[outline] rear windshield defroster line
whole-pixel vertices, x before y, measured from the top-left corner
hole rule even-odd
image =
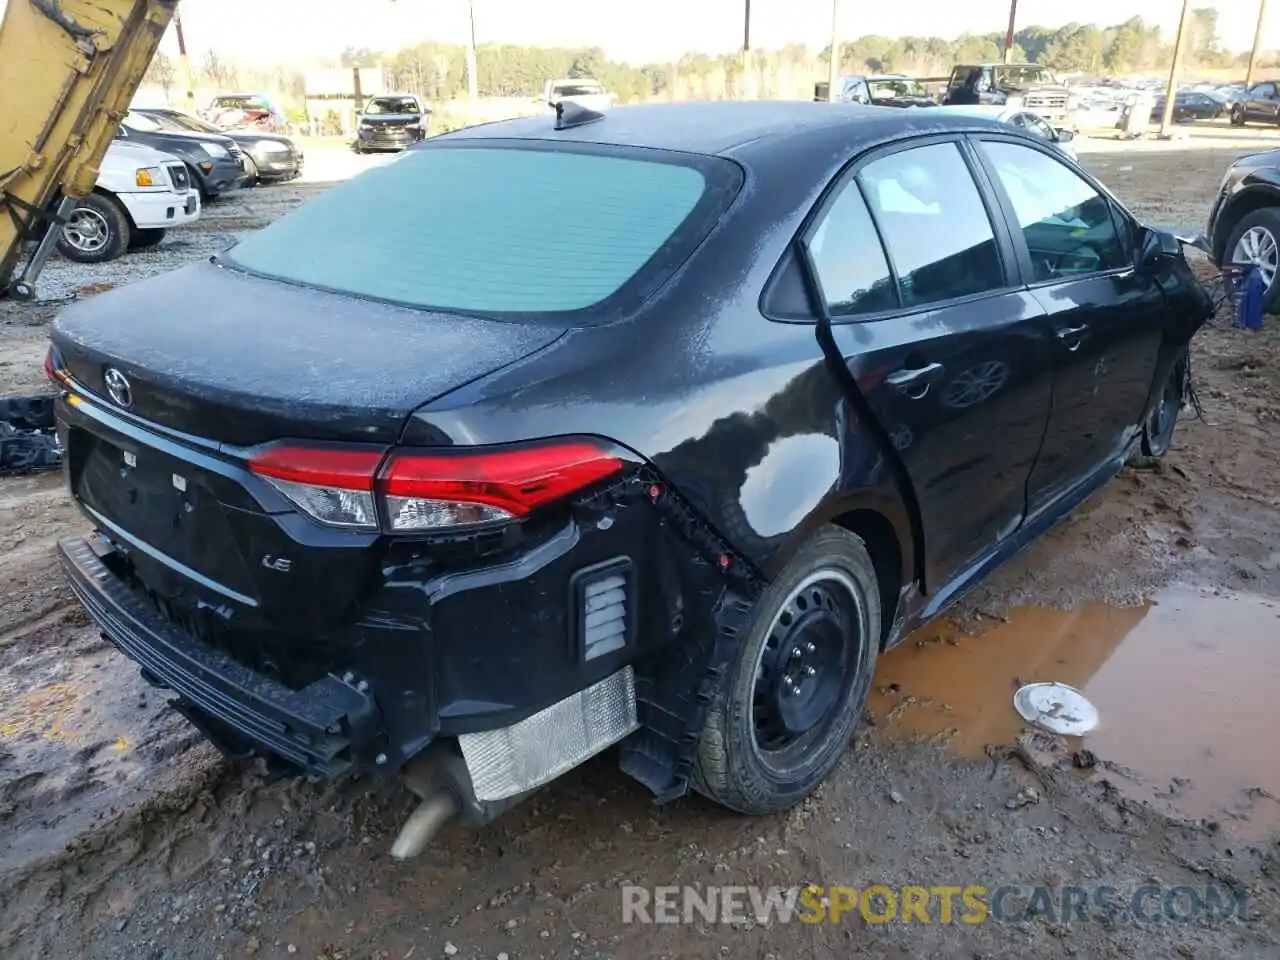
[[[235,245],[220,261],[253,274],[315,288],[426,309],[512,319],[589,313],[604,320],[634,308],[667,279],[702,241],[742,186],[739,166],[721,158],[655,150],[539,141],[496,140],[479,142],[429,142],[328,191]]]

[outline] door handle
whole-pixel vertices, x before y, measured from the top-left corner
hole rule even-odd
[[[1068,351],[1075,351],[1080,347],[1083,336],[1089,331],[1088,324],[1072,327],[1060,328],[1055,331],[1055,335],[1065,346]]]
[[[906,394],[913,399],[920,399],[927,393],[930,385],[940,379],[945,369],[942,364],[936,362],[915,368],[904,368],[888,375],[884,381],[896,391]]]

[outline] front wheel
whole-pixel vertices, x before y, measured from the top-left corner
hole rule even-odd
[[[810,794],[835,768],[850,741],[863,710],[877,660],[882,612],[874,566],[861,538],[839,527],[826,525],[807,542],[757,601],[752,623],[709,711],[698,749],[692,784],[699,792],[730,809],[749,815],[765,815],[790,808]]]
[[[1257,267],[1266,286],[1264,298],[1264,311],[1271,314],[1280,311],[1280,283],[1275,282],[1280,270],[1280,207],[1264,207],[1253,211],[1243,217],[1231,232],[1223,248],[1226,262],[1240,264],[1252,264]]]
[[[114,198],[101,194],[91,194],[80,199],[62,229],[56,244],[63,256],[72,261],[82,263],[101,263],[113,260],[123,255],[130,245],[131,225],[126,211]]]
[[[1233,126],[1242,126],[1246,123],[1246,118],[1244,109],[1241,105],[1237,105],[1232,108],[1230,115],[1230,121]]]

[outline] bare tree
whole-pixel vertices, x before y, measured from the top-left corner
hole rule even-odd
[[[166,101],[170,103],[170,91],[175,80],[176,72],[173,62],[170,57],[163,52],[157,50],[150,64],[144,77],[145,82],[153,84],[162,88]]]
[[[212,50],[207,50],[204,56],[202,71],[211,84],[219,91],[224,91],[230,87],[236,75],[236,70],[232,65],[222,59]]]

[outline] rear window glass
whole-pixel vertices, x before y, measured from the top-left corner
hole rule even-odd
[[[332,189],[232,247],[224,259],[251,272],[326,289],[426,308],[483,313],[559,313],[585,309],[610,298],[666,248],[709,190],[705,175],[691,164],[557,150],[467,146],[411,150]]]

